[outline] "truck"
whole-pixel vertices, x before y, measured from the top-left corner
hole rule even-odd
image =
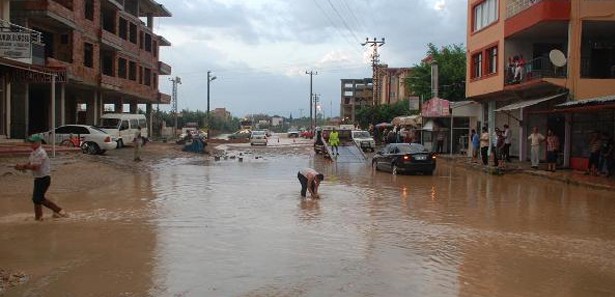
[[[138,127],[141,127],[141,134],[143,138],[148,138],[147,120],[144,114],[116,113],[106,113],[101,116],[99,126],[102,130],[109,134],[117,140],[117,149],[128,145],[132,145],[135,134],[138,130]]]

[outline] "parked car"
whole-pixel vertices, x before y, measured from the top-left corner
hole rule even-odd
[[[359,147],[364,151],[370,150],[368,151],[374,152],[376,146],[375,141],[371,135],[367,131],[359,130],[353,130],[352,132],[351,130],[351,135],[352,139],[356,144]]]
[[[298,138],[300,135],[300,131],[296,130],[288,130],[287,134],[288,138]]]
[[[237,131],[229,135],[228,134],[228,139],[249,139],[251,135],[251,131],[249,130],[239,130],[241,131]]]
[[[428,175],[432,175],[436,167],[436,158],[435,154],[426,150],[423,145],[416,143],[391,143],[386,146],[375,154],[372,160],[372,168],[378,170],[389,171],[393,174],[402,173],[420,172]]]
[[[117,139],[104,131],[94,126],[88,125],[71,124],[59,127],[55,129],[55,141],[57,145],[72,146],[79,145],[84,153],[93,154],[102,154],[117,147]],[[39,134],[43,137],[45,143],[52,143],[52,131],[48,131]],[[77,137],[79,141],[74,141]]]
[[[305,130],[300,133],[300,137],[308,139],[306,138],[312,138],[313,136],[313,132],[309,130]]]
[[[266,132],[264,131],[252,131],[250,138],[250,143],[252,146],[258,144],[267,145],[267,139]]]

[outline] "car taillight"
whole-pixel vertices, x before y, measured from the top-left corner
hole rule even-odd
[[[104,142],[106,143],[111,142],[111,138],[112,137],[108,136],[106,138],[105,136]]]
[[[403,160],[408,161],[409,161],[413,158],[410,157],[412,156],[407,155],[403,156]]]
[[[435,160],[436,159],[436,155],[434,155],[436,154],[432,155],[432,159]]]

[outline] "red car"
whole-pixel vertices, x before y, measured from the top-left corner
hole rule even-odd
[[[308,130],[304,131],[303,130],[300,134],[301,137],[306,138],[312,138],[313,136],[313,132]]]

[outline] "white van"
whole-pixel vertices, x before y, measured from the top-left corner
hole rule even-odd
[[[141,127],[141,133],[142,137],[147,138],[148,136],[147,121],[144,114],[116,113],[106,113],[101,116],[99,128],[100,128],[107,133],[117,138],[117,147],[120,148],[127,145],[132,145],[132,142],[139,126]]]

